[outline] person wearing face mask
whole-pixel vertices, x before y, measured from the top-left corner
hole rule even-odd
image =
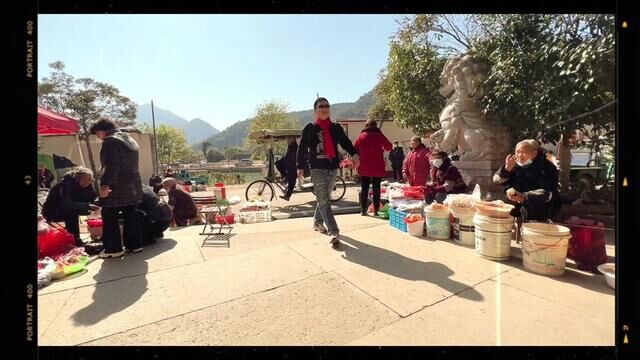
[[[458,194],[467,192],[467,186],[462,177],[459,171],[452,163],[446,152],[443,151],[433,152],[430,158],[431,170],[430,174],[431,179],[427,184],[427,186],[430,190],[427,197],[427,203],[430,203],[434,200],[439,203],[443,202],[448,194]]]
[[[526,220],[546,221],[552,218],[559,212],[561,204],[558,188],[558,168],[548,160],[536,141],[531,139],[521,141],[516,145],[515,155],[511,154],[507,155],[505,162],[495,174],[493,178],[494,183],[505,187],[508,199],[516,206],[512,212],[512,215],[519,218],[526,217]]]

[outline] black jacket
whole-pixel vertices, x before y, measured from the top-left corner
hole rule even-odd
[[[548,161],[542,152],[538,150],[538,153],[530,165],[523,167],[516,164],[514,168],[507,172],[503,164],[493,177],[494,183],[505,186],[505,191],[510,188],[514,188],[517,191],[526,195],[528,199],[516,207],[523,206],[527,211],[527,220],[531,220],[544,221],[553,217],[559,212],[561,205],[561,201],[558,189],[558,171],[555,165]]]
[[[173,213],[169,205],[161,201],[159,196],[154,192],[152,187],[144,185],[143,188],[143,198],[142,202],[138,205],[138,209],[142,210],[147,216],[156,221],[166,222],[170,222],[173,217]]]
[[[101,206],[111,208],[121,207],[139,204],[142,200],[142,184],[138,162],[139,158],[138,145],[128,134],[118,131],[104,139],[100,153],[100,158],[103,170],[103,174],[100,180],[100,185],[109,185],[112,191],[107,198],[101,198],[100,203]]]
[[[87,215],[90,213],[89,204],[96,200],[97,194],[91,185],[85,188],[81,187],[75,179],[75,172],[69,172],[63,176],[62,180],[55,185],[49,192],[42,209],[42,215],[49,221],[64,221],[65,216]]]
[[[336,157],[332,159],[325,158],[324,153],[324,147],[322,129],[314,123],[309,123],[303,129],[297,156],[297,169],[304,169],[309,166],[312,169],[338,169],[341,159],[337,148],[338,144],[352,156],[358,153],[344,131],[341,125],[332,122],[330,130],[335,150]]]
[[[286,168],[287,172],[296,173],[296,161],[298,149],[298,145],[299,144],[295,143],[288,145],[286,153],[282,158],[277,161],[277,163],[285,165],[282,167]]]
[[[402,147],[397,147],[396,149],[392,149],[389,154],[389,159],[393,167],[401,167],[403,163],[405,157],[404,152]]]

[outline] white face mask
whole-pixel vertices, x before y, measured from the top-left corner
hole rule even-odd
[[[532,163],[532,159],[530,159],[524,162],[525,163],[518,161],[517,160],[517,164],[522,167],[530,165]]]
[[[431,164],[437,168],[438,168],[443,164],[443,160],[441,159],[433,159],[435,160],[431,160]]]

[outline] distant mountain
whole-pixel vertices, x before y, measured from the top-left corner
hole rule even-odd
[[[162,125],[166,125],[177,128],[183,128],[189,121],[175,114],[168,110],[163,109],[154,104],[153,114],[155,118],[156,126]],[[152,124],[152,113],[150,104],[143,104],[138,107],[136,118],[136,122],[141,123],[145,123]]]
[[[184,118],[179,116],[168,110],[166,110],[154,105],[153,114],[155,118],[156,126],[165,125],[184,130],[187,140],[189,144],[196,144],[211,136],[221,132],[209,123],[199,118],[189,121]],[[150,104],[142,104],[138,108],[136,119],[136,123],[145,123],[152,124],[152,113]]]
[[[331,113],[333,119],[355,118],[366,118],[369,109],[373,103],[373,90],[361,96],[356,102],[350,103],[339,103],[331,104]],[[226,146],[241,146],[244,139],[247,135],[252,119],[246,119],[230,126],[221,132],[207,139],[211,142],[213,148],[223,149]],[[293,117],[297,118],[301,127],[314,120],[315,116],[313,110],[309,110],[299,111],[287,113]],[[197,143],[194,148],[198,148]]]
[[[186,137],[189,144],[195,144],[202,141],[207,138],[214,135],[215,135],[221,132],[215,128],[209,123],[199,118],[195,118],[182,127],[185,132]]]

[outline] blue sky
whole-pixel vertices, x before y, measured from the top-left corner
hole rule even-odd
[[[38,20],[38,79],[49,74],[48,64],[59,59],[65,63],[67,72],[75,77],[88,77],[114,85],[139,105],[152,100],[158,106],[190,120],[199,116],[221,130],[234,123],[252,116],[258,103],[274,99],[288,103],[291,111],[310,109],[317,93],[328,98],[332,103],[352,102],[376,85],[378,73],[387,63],[389,37],[396,32],[401,15],[39,15]]]

